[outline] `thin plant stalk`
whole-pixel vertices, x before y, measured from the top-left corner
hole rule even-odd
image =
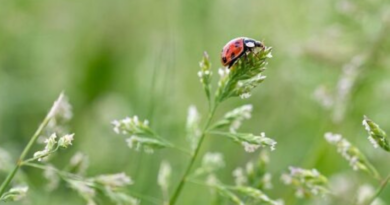
[[[26,156],[37,139],[49,122],[51,118],[50,113],[49,113],[42,122],[28,143],[26,147],[25,147],[16,163],[16,165],[12,172],[9,173],[7,177],[3,182],[1,185],[0,190],[0,196],[2,196],[11,182],[14,177],[21,166],[23,166],[23,161]]]
[[[379,195],[380,195],[387,185],[390,179],[390,173],[383,181],[377,189],[375,193],[370,199],[371,200],[368,200],[366,204],[369,205],[371,205]]]
[[[202,144],[207,133],[207,129],[209,128],[210,124],[211,121],[215,113],[218,103],[215,103],[211,108],[208,115],[208,118],[205,125],[197,145],[189,163],[179,183],[179,184],[174,192],[174,193],[170,200],[169,205],[174,205],[176,202],[183,188],[187,178],[190,173],[191,170],[198,155]]]

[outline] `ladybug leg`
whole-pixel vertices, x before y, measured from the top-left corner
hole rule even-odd
[[[235,61],[230,62],[227,68],[230,69],[234,64],[236,60],[233,60]]]

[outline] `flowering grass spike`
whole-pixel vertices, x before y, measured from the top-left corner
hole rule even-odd
[[[273,186],[271,181],[272,179],[272,174],[267,171],[266,168],[269,160],[267,151],[263,150],[256,161],[249,161],[246,165],[245,167],[238,167],[233,171],[233,175],[235,179],[235,182],[237,186],[251,186],[260,189],[271,189]]]
[[[387,137],[386,133],[374,122],[370,119],[365,116],[362,123],[369,135],[368,137],[369,141],[373,144],[374,148],[380,147],[385,150],[385,151],[390,152],[390,146]]]
[[[252,52],[250,52],[241,57],[230,69],[226,68],[221,68],[219,71],[220,76],[220,80],[218,84],[218,88],[216,92],[216,102],[218,103],[223,101],[231,97],[239,96],[243,98],[246,98],[250,96],[250,92],[259,84],[265,80],[265,76],[260,75],[265,69],[266,64],[267,66],[267,59],[272,58],[271,52],[272,48],[268,47],[262,48],[257,48]]]
[[[258,148],[263,147],[268,147],[272,150],[271,151],[275,150],[275,147],[277,143],[276,141],[270,138],[266,137],[265,133],[263,131],[260,135],[256,135],[249,133],[235,133],[215,132],[211,132],[214,134],[222,135],[226,136],[236,142],[241,144],[244,148],[246,152],[253,152],[257,150]]]
[[[324,137],[328,142],[328,143],[332,144],[336,146],[339,153],[348,161],[350,165],[355,171],[360,170],[364,171],[372,175],[373,177],[378,178],[379,176],[378,172],[376,170],[369,162],[366,158],[357,147],[353,146],[349,141],[343,138],[340,134],[335,134],[327,132]]]
[[[206,95],[206,96],[210,103],[211,97],[211,83],[212,71],[210,70],[211,66],[207,52],[204,52],[203,58],[202,60],[199,64],[201,69],[198,73],[198,75],[205,91]]]
[[[308,197],[315,196],[320,195],[318,196],[323,196],[329,192],[328,187],[328,181],[326,177],[321,174],[315,169],[310,170],[294,167],[289,167],[290,173],[282,175],[282,179],[285,184],[289,184],[293,185],[296,189],[296,197]]]
[[[128,117],[124,119],[120,120],[114,120],[112,123],[114,127],[113,130],[118,134],[126,134],[131,136],[126,140],[129,147],[134,149],[138,151],[141,149],[147,153],[153,153],[155,149],[159,149],[167,147],[172,147],[173,145],[167,141],[157,135],[149,126],[148,120],[140,121],[137,116],[131,117],[133,118]]]
[[[230,132],[235,133],[241,125],[244,120],[249,119],[251,118],[251,114],[253,109],[253,105],[247,104],[249,105],[244,105],[229,112],[225,114],[225,116],[220,120],[216,123],[209,129],[214,129],[223,128],[228,126]]]

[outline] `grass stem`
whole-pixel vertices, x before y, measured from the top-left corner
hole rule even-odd
[[[390,179],[390,174],[387,174],[389,175],[385,178],[377,189],[374,195],[368,200],[366,204],[369,205],[371,205],[375,200],[381,193],[384,190],[388,183]]]
[[[17,162],[16,163],[15,167],[12,172],[9,173],[7,177],[3,182],[1,185],[0,190],[0,196],[2,196],[8,187],[14,177],[19,169],[23,164],[22,162],[32,147],[34,143],[35,143],[39,136],[42,132],[49,122],[51,118],[48,114],[39,126],[38,128],[30,140],[27,145],[22,152]]]
[[[202,129],[202,133],[195,150],[193,155],[178,185],[174,193],[169,202],[169,205],[174,205],[176,202],[183,188],[187,178],[196,160],[200,150],[202,144],[207,133],[207,130],[210,125],[212,119],[214,115],[218,104],[216,102],[211,108],[209,112],[207,121],[203,130]]]

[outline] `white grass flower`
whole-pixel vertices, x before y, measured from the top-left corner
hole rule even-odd
[[[202,83],[206,81],[207,80],[204,78],[209,78],[212,74],[212,72],[208,70],[204,70],[206,71],[200,71],[197,73],[199,78],[200,78],[200,80]]]
[[[378,148],[379,146],[379,145],[375,139],[373,137],[369,136],[368,137],[369,142],[373,145],[374,148]]]
[[[143,122],[138,119],[138,116],[134,116],[132,117],[127,117],[121,120],[116,120],[112,121],[112,125],[115,127],[113,129],[115,133],[120,134],[131,134],[129,135],[136,134],[141,134],[150,135],[154,132],[149,128],[149,122],[145,119]]]
[[[289,167],[290,173],[288,174],[283,174],[281,180],[286,184],[290,184],[294,186],[296,190],[296,196],[301,197],[305,197],[316,196],[318,195],[323,196],[329,192],[328,187],[328,181],[326,177],[321,174],[315,169],[310,170],[294,167]]]
[[[73,116],[72,111],[72,107],[69,102],[67,96],[63,93],[60,94],[60,95],[54,103],[51,109],[48,114],[48,117],[51,118],[62,118],[68,120],[70,120],[72,117]]]
[[[0,202],[3,201],[7,202],[12,201],[18,201],[22,199],[26,196],[28,190],[28,186],[17,186],[12,188],[7,192],[6,192],[1,196],[0,197]]]
[[[72,107],[68,100],[67,96],[66,96],[62,93],[61,93],[57,100],[54,103],[47,116],[49,119],[49,121],[45,129],[46,129],[46,133],[52,133],[54,132],[61,135],[67,132],[66,123],[71,119],[73,115],[72,111]]]
[[[218,73],[222,79],[223,78],[224,78],[229,75],[230,71],[230,69],[226,68],[219,68]]]
[[[56,148],[57,141],[56,140],[57,136],[56,133],[53,133],[50,137],[45,140],[44,142],[46,145],[44,149],[45,150],[35,152],[34,154],[34,158],[38,158],[38,161],[41,161],[44,157],[48,156],[51,152],[55,150]]]
[[[114,131],[118,134],[127,134],[132,136],[125,140],[130,148],[134,148],[136,151],[140,151],[141,149],[147,153],[153,153],[155,149],[158,149],[168,147],[172,147],[172,144],[160,137],[149,127],[149,122],[146,120],[140,121],[137,116],[131,117],[133,118],[128,117],[124,119],[120,120],[114,120],[112,123],[114,127]]]
[[[68,146],[72,145],[72,142],[74,138],[74,134],[67,134],[65,135],[59,139],[58,144],[58,146],[65,148],[69,147]]]
[[[240,96],[242,99],[246,99],[251,97],[251,94],[249,93],[244,93],[240,94]]]
[[[48,154],[44,149],[43,151],[39,151],[35,152],[33,156],[35,157],[33,158],[38,158],[38,161],[42,161],[42,158],[46,156]]]
[[[339,134],[335,134],[328,132],[324,134],[324,136],[327,141],[332,144],[340,142],[341,139],[342,141],[342,136]]]
[[[202,84],[208,100],[210,101],[211,99],[211,78],[213,73],[211,71],[211,66],[207,52],[204,52],[203,58],[201,62],[199,63],[200,69],[200,70],[198,73],[198,75]]]
[[[249,143],[244,141],[245,142],[240,143],[243,145],[245,151],[251,153],[251,152],[255,152],[260,146],[261,145],[253,144]]]
[[[113,188],[117,188],[122,187],[133,184],[133,182],[131,178],[124,173],[117,173],[119,174],[102,175],[95,177],[94,181],[99,183],[107,187]]]
[[[56,133],[53,133],[49,138],[45,140],[45,145],[46,143],[45,150],[50,151],[52,151],[54,149],[57,142],[56,140],[57,136]]]
[[[187,138],[190,143],[192,150],[196,150],[195,149],[198,143],[201,133],[201,131],[199,127],[200,121],[200,116],[195,106],[193,106],[193,105],[189,107],[188,112],[186,126]]]
[[[239,167],[237,168],[233,171],[233,175],[235,180],[235,184],[238,186],[242,186],[245,185],[248,181],[247,177],[244,172],[243,168]]]

